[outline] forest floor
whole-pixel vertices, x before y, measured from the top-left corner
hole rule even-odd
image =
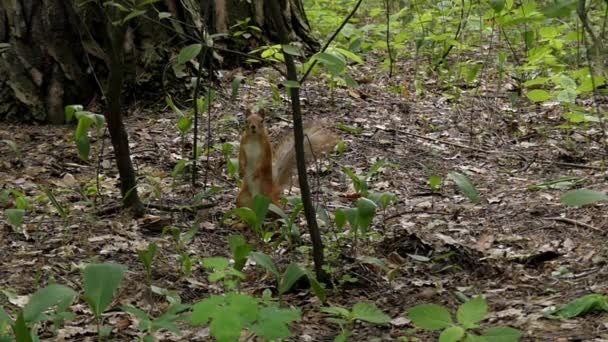
[[[475,90],[463,89],[460,101],[450,100],[431,78],[425,84],[426,94],[389,91],[390,85],[411,85],[406,66],[390,80],[368,66],[353,70],[362,86],[355,90],[337,88],[330,92],[325,85],[312,80],[302,93],[306,119],[361,128],[360,132],[336,130],[345,142],[345,151],[321,160],[321,171],[309,170],[315,194],[332,214],[336,208],[354,206],[352,184],[341,168],[352,167],[358,174],[366,172],[379,158],[393,163],[368,182],[371,190],[395,192],[399,201],[376,216],[368,241],[362,241],[354,254],[347,238],[332,225],[322,227],[335,286],[328,290],[328,304],[349,308],[357,302],[373,302],[394,319],[383,327],[356,322],[352,340],[397,340],[403,336],[416,336],[422,341],[436,340],[436,335],[414,330],[406,310],[419,303],[443,304],[455,312],[461,294],[470,297],[483,293],[491,311],[481,328],[505,324],[525,331],[524,341],[608,341],[606,314],[591,314],[571,320],[544,319],[543,310],[591,293],[607,294],[608,278],[606,235],[608,216],[605,203],[582,208],[566,208],[559,200],[567,187],[608,190],[608,174],[604,163],[606,155],[597,126],[568,131],[557,127],[564,123],[560,104],[534,106],[521,99],[515,109],[504,91],[490,80]],[[222,217],[233,208],[238,184],[229,176],[221,149],[202,162],[197,190],[191,189],[189,173],[175,179],[170,175],[181,155],[181,141],[174,114],[168,109],[151,110],[165,103],[161,98],[156,105],[134,106],[126,120],[135,164],[139,175],[141,196],[147,201],[169,205],[186,204],[203,188],[202,181],[221,189],[211,197],[216,206],[193,213],[173,213],[151,209],[143,219],[134,219],[124,211],[96,217],[95,211],[119,202],[116,170],[108,138],[98,164],[101,140],[94,139],[90,162],[80,161],[73,139],[74,126],[33,126],[0,124],[0,139],[15,140],[22,153],[18,158],[7,145],[0,144],[0,191],[16,189],[26,195],[30,203],[24,227],[19,232],[0,215],[0,289],[15,297],[0,296],[0,304],[11,312],[33,292],[53,280],[81,291],[81,263],[104,260],[127,265],[129,270],[110,311],[103,318],[114,327],[113,340],[134,340],[138,334],[132,317],[117,309],[121,305],[130,304],[157,314],[167,307],[163,298],[148,296],[144,269],[136,253],[153,240],[160,246],[151,283],[178,293],[184,302],[193,303],[222,290],[218,284],[207,281],[208,273],[195,263],[191,276],[180,274],[179,256],[170,237],[159,234],[159,228],[170,225],[186,231],[199,221],[202,229],[186,247],[193,257],[230,256],[227,237],[241,232],[221,223]],[[212,143],[239,142],[239,125],[244,109],[265,98],[270,111],[267,127],[274,138],[287,131],[289,118],[286,102],[273,103],[268,76],[270,69],[244,74],[252,83],[242,85],[238,100],[230,101],[230,79],[212,107]],[[320,311],[322,303],[305,289],[285,295],[285,304],[302,309],[302,321],[292,325],[293,341],[331,341],[341,330]],[[93,341],[97,328],[82,298],[71,307],[77,318],[67,322],[54,338],[46,325],[46,340]],[[271,254],[281,269],[292,260],[307,261],[307,249],[288,250],[286,244],[263,243],[249,232],[244,232],[256,249]],[[248,265],[242,290],[259,296],[265,288],[275,289],[273,278],[260,269]],[[482,197],[478,205],[471,203],[447,177],[448,172],[461,172],[473,182]],[[164,332],[157,335],[161,340],[207,341],[208,330],[185,328],[183,337]],[[42,187],[49,188],[70,213],[66,224],[45,199]],[[360,260],[364,256],[379,258],[389,267],[390,273]],[[431,191],[428,178],[434,174],[444,178],[442,189]],[[101,197],[84,193],[96,184],[95,175],[99,166]],[[300,230],[307,231],[302,217]],[[568,181],[552,182],[568,176]]]

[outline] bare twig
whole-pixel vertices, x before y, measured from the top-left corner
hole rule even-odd
[[[605,230],[599,228],[582,222],[567,218],[563,217],[548,217],[543,219],[547,220],[556,221],[557,221],[570,224],[575,226],[579,226],[591,229],[597,231],[601,232],[605,232]]]

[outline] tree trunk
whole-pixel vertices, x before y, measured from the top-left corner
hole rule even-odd
[[[61,124],[64,120],[64,106],[68,104],[82,103],[92,98],[97,89],[91,74],[87,72],[87,65],[84,60],[85,53],[78,34],[79,20],[74,11],[71,0],[0,0],[0,119],[35,120]]]
[[[99,84],[104,84],[108,77],[108,57],[101,47],[103,35],[99,31],[103,26],[96,15],[77,12],[73,0],[0,0],[0,120],[7,119],[26,121],[44,121],[52,123],[62,123],[64,119],[63,108],[69,104],[82,104],[86,106],[96,95],[103,96]],[[131,67],[129,72],[125,74],[126,89],[133,92],[150,89],[157,93],[153,94],[156,99],[163,88],[160,82],[162,71],[170,57],[171,50],[190,42],[182,33],[192,36],[198,35],[190,27],[204,28],[211,33],[225,33],[229,35],[220,43],[247,52],[253,47],[278,41],[267,2],[277,0],[217,0],[211,1],[189,0],[167,0],[156,4],[158,10],[172,13],[173,17],[188,23],[183,26],[165,20],[159,23],[156,12],[150,10],[148,18],[139,17],[129,22],[125,59]],[[302,0],[280,0],[282,7],[283,23],[288,30],[291,41],[300,41],[308,50],[317,50],[319,45],[312,35],[303,9]],[[245,40],[234,39],[230,33],[241,28],[233,28],[236,23],[252,17],[249,23],[262,29],[262,33]],[[227,58],[226,62],[239,62],[238,58]]]

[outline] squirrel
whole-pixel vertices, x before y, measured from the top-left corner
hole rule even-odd
[[[264,124],[265,113],[263,109],[254,114],[249,109],[245,110],[246,126],[240,141],[239,160],[239,175],[242,180],[242,186],[236,201],[237,207],[253,207],[253,199],[255,195],[260,194],[270,198],[273,204],[280,206],[279,200],[283,191],[290,181],[296,164],[296,158],[293,138],[285,138],[273,149]],[[305,156],[307,161],[311,156],[331,151],[338,140],[338,136],[332,132],[324,128],[319,124],[313,124],[304,129],[305,139]]]

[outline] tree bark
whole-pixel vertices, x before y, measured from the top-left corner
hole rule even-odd
[[[0,0],[0,119],[62,123],[64,119],[63,108],[69,104],[82,104],[86,106],[97,95],[102,96],[100,86],[109,76],[108,57],[102,48],[99,17],[79,12],[74,6],[74,0]],[[126,63],[132,68],[125,75],[125,89],[134,92],[149,89],[157,92],[154,96],[159,96],[161,73],[171,57],[171,49],[191,42],[186,36],[195,36],[203,29],[211,33],[228,33],[220,43],[231,48],[247,52],[253,48],[278,41],[268,1],[278,0],[216,0],[212,1],[190,0],[166,0],[155,5],[161,11],[171,12],[174,18],[183,21],[188,25],[183,25],[165,20],[158,24],[155,12],[149,11],[149,19],[137,18],[131,21],[127,41],[132,47],[125,55]],[[306,49],[315,51],[320,47],[311,31],[303,9],[302,0],[280,0],[282,8],[282,21],[292,42],[300,41]],[[262,28],[262,33],[245,41],[232,39],[231,31],[239,29],[232,26],[247,18],[252,18],[249,24]],[[242,59],[225,56],[225,63],[239,63]]]

